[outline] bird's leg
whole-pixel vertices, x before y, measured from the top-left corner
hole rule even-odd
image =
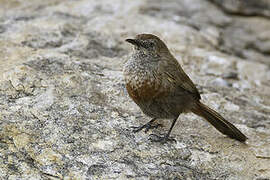
[[[152,120],[145,124],[141,126],[137,127],[130,127],[133,128],[133,132],[136,132],[134,133],[141,131],[143,129],[145,129],[145,132],[147,132],[151,129],[157,128],[163,125],[159,124],[153,125],[151,124],[158,118],[153,118]]]
[[[162,136],[161,136],[155,134],[151,134],[150,140],[154,142],[159,142],[164,143],[168,141],[171,141],[176,142],[176,140],[172,138],[169,138],[171,132],[177,120],[177,119],[176,117],[173,121],[171,126],[167,134]]]

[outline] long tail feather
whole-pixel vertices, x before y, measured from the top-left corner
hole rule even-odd
[[[200,102],[198,102],[194,108],[193,107],[192,112],[204,118],[217,129],[217,130],[226,135],[241,142],[245,142],[247,138],[245,135],[232,124],[226,120],[218,113]]]

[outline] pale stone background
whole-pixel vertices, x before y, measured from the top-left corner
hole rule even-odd
[[[147,0],[38,0],[0,0],[0,179],[218,179],[242,180],[255,179],[270,179],[270,21],[270,0]],[[164,144],[148,141],[149,133],[165,133],[170,125],[170,120],[163,120],[164,127],[146,134],[142,132],[135,134],[131,132],[130,126],[143,124],[149,120],[129,98],[124,87],[122,67],[133,48],[123,40],[144,32],[153,33],[161,37],[182,65],[187,73],[198,86],[204,102],[219,112],[249,137],[247,143],[243,144],[222,135],[199,117],[191,114],[181,115],[172,133],[177,142]]]

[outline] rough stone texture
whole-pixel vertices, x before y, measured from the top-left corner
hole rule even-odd
[[[219,6],[225,11],[230,14],[233,14],[247,16],[263,16],[270,17],[270,2],[267,0],[255,0],[257,1],[249,0],[229,0],[225,1],[219,0],[210,0],[210,1],[215,3]]]
[[[0,157],[0,179],[245,179],[270,179],[270,54],[270,37],[269,2],[264,0],[256,1],[182,0],[162,0],[135,1],[121,0],[109,1],[101,0],[97,1],[91,0],[63,1],[57,0],[41,1],[0,0]],[[150,32],[159,36],[166,42],[185,70],[198,86],[204,102],[221,113],[249,137],[247,143],[243,144],[225,137],[200,118],[191,114],[181,115],[172,133],[178,143],[154,143],[148,140],[149,133],[164,133],[170,125],[170,120],[163,120],[164,127],[146,134],[142,132],[134,135],[129,127],[146,123],[150,119],[145,117],[127,95],[123,82],[122,67],[132,49],[123,39],[145,32]]]

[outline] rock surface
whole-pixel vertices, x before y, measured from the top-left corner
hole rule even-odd
[[[256,1],[227,1],[211,0],[207,1],[195,0],[172,1],[160,0],[136,1],[120,0],[110,1],[102,0],[96,1],[92,0],[64,1],[57,0],[41,1],[0,0],[0,175],[0,179],[245,179],[270,179],[270,35],[269,2],[264,0]],[[203,102],[220,112],[224,117],[234,124],[249,137],[247,143],[243,144],[225,137],[200,118],[191,114],[181,115],[172,133],[177,142],[164,144],[148,141],[149,133],[164,133],[170,125],[170,120],[163,120],[164,127],[145,134],[144,132],[133,134],[130,127],[145,123],[149,120],[129,98],[124,86],[122,71],[123,64],[133,49],[123,40],[143,32],[154,33],[162,38],[202,93]]]

